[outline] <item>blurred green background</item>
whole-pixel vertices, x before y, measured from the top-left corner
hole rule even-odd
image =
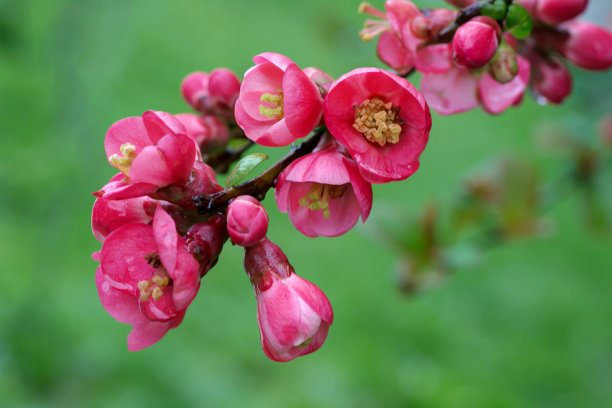
[[[439,288],[408,298],[397,291],[391,271],[397,255],[388,247],[369,238],[366,230],[359,227],[341,238],[308,239],[298,234],[268,196],[266,203],[271,215],[270,238],[283,247],[299,274],[321,287],[331,300],[336,316],[326,344],[316,353],[283,365],[269,361],[260,349],[255,297],[242,267],[242,249],[227,245],[218,265],[207,276],[182,325],[151,348],[134,354],[125,349],[129,326],[115,322],[100,306],[94,283],[95,262],[89,256],[101,246],[89,231],[92,194],[114,174],[103,153],[105,130],[116,120],[154,108],[176,113],[190,111],[179,95],[179,82],[188,72],[225,66],[242,75],[258,52],[275,51],[288,55],[301,66],[318,66],[336,77],[358,66],[378,66],[374,43],[363,44],[356,35],[365,17],[356,13],[359,0],[255,1],[0,0],[0,351],[0,407],[238,407],[595,407],[612,406],[612,239],[585,231],[576,199],[561,201],[549,215],[558,225],[553,236],[518,241],[490,250],[484,264],[460,271]],[[555,175],[561,169],[532,142],[533,129],[540,123],[579,114],[593,121],[612,107],[612,75],[576,72],[576,92],[563,107],[538,107],[527,97],[523,106],[495,118],[478,111],[452,117],[434,116],[434,127],[419,172],[406,182],[375,186],[374,215],[389,200],[415,213],[431,200],[446,201],[458,184],[458,176],[494,154],[513,152],[532,161],[545,172]]]

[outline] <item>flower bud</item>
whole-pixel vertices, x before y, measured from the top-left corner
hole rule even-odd
[[[235,244],[245,247],[252,246],[265,238],[267,232],[269,220],[268,215],[265,209],[257,199],[247,195],[242,195],[233,200],[230,204],[227,210],[227,230],[231,240]]]
[[[282,362],[290,361],[297,357],[313,352],[320,348],[327,336],[329,328],[333,321],[333,312],[328,299],[318,287],[295,274],[285,255],[280,248],[268,240],[264,239],[256,245],[246,248],[244,265],[255,290],[258,307],[258,320],[263,351],[272,360]]]
[[[562,45],[559,51],[572,63],[582,68],[592,70],[605,70],[612,67],[612,33],[603,28],[588,22],[582,21],[573,21],[563,25],[563,28],[567,29],[569,33],[569,38]]]
[[[477,69],[487,64],[495,54],[498,46],[501,30],[496,21],[488,17],[480,16],[474,18],[457,29],[452,42],[453,59],[456,64],[462,67],[470,69]]]
[[[234,73],[226,69],[220,68],[214,70],[209,74],[202,72],[195,72],[188,75],[181,84],[181,92],[184,98],[193,108],[206,115],[212,115],[227,118],[232,118],[234,106],[240,90],[240,81]]]
[[[457,8],[463,8],[468,6],[474,3],[477,0],[444,0],[448,3],[452,5]]]
[[[224,216],[220,215],[215,215],[206,222],[192,225],[186,233],[186,248],[189,253],[193,255],[200,265],[200,276],[204,276],[216,263],[219,255],[222,251],[223,245],[227,238],[226,229],[226,221]]]
[[[572,87],[572,78],[570,73],[560,58],[552,56],[543,56],[536,53],[530,56],[533,71],[532,73],[531,84],[534,91],[546,100],[543,101],[559,104],[571,93]]]
[[[554,25],[567,21],[581,14],[586,8],[588,0],[538,0],[535,7],[535,14],[538,19],[546,23]]]
[[[498,49],[494,57],[488,67],[488,73],[498,82],[502,84],[508,83],[514,79],[518,72],[518,64],[515,50],[509,45],[503,42]]]

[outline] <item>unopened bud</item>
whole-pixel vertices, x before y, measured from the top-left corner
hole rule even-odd
[[[235,244],[245,247],[251,246],[259,242],[266,236],[269,222],[268,215],[265,209],[258,200],[248,195],[244,195],[238,197],[231,202],[227,211],[227,228],[231,241]]]
[[[333,312],[328,299],[318,287],[295,274],[285,255],[280,248],[268,240],[263,238],[257,245],[246,248],[244,264],[255,290],[257,301],[258,320],[263,351],[272,360],[286,362],[319,349],[326,339],[329,328],[333,321]]]
[[[462,67],[470,69],[477,69],[487,64],[495,54],[498,47],[501,31],[499,26],[496,21],[488,17],[480,16],[471,20],[457,29],[452,42],[453,59],[456,64]]]
[[[496,53],[488,67],[489,74],[498,82],[504,84],[513,80],[516,76],[518,72],[518,65],[516,53],[514,49],[506,43],[502,43]]]
[[[581,21],[573,21],[561,26],[569,31],[569,37],[561,46],[559,50],[570,62],[582,68],[592,70],[605,70],[612,67],[612,33],[603,28],[589,22]]]
[[[554,25],[567,21],[574,18],[583,13],[587,6],[588,0],[538,0],[535,7],[535,14],[536,18],[546,23]]]
[[[532,64],[532,73],[531,84],[533,89],[540,97],[544,98],[544,102],[549,102],[559,104],[571,93],[572,87],[572,78],[570,73],[560,58],[553,56],[547,56],[535,54],[530,57]]]

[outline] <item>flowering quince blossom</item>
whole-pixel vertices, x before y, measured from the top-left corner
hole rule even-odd
[[[136,223],[125,225],[115,230],[105,239],[99,256],[100,266],[96,274],[96,281],[100,298],[105,310],[118,321],[132,325],[132,330],[128,338],[128,350],[135,351],[150,346],[163,337],[168,330],[177,326],[181,323],[186,309],[194,298],[199,288],[200,278],[198,261],[184,248],[184,239],[178,235],[174,221],[165,211],[158,207],[155,212],[152,225]]]
[[[122,199],[131,198],[153,193],[158,189],[174,183],[188,180],[197,154],[197,148],[193,140],[188,137],[185,127],[173,116],[165,112],[153,111],[147,111],[140,117],[130,117],[122,119],[111,126],[107,132],[105,140],[105,148],[109,163],[120,171],[122,176],[118,175],[103,189],[95,194],[99,197],[110,199]]]
[[[424,98],[407,80],[383,70],[375,68],[358,68],[340,77],[331,87],[325,100],[324,109],[324,121],[330,132],[348,151],[357,164],[362,175],[368,182],[379,183],[406,179],[419,168],[419,157],[427,143],[431,126],[431,116]]]
[[[285,146],[309,134],[317,125],[321,119],[322,109],[322,99],[320,93],[315,84],[291,59],[279,54],[267,52],[257,55],[253,59],[256,65],[246,72],[235,108],[236,123],[244,130],[246,136],[258,144],[265,146]]]
[[[372,204],[372,187],[361,175],[355,162],[333,148],[310,154],[295,161],[282,172],[277,182],[275,192],[276,203],[281,212],[288,212],[290,220],[296,228],[305,235],[311,237],[323,236],[332,237],[344,234],[356,224],[360,215],[364,223],[368,217]]]
[[[303,355],[311,353],[319,349],[326,339],[329,328],[333,321],[333,312],[328,299],[318,287],[298,276],[280,248],[267,239],[264,239],[257,244],[245,249],[244,265],[255,291],[257,302],[257,311],[262,347],[266,355],[274,361],[286,362]]]
[[[245,247],[251,246],[265,238],[267,232],[269,220],[268,215],[265,209],[258,200],[250,196],[240,196],[233,200],[228,207],[227,214],[227,228],[230,239],[235,244]]]
[[[369,14],[382,20],[366,20],[365,27],[359,34],[364,41],[369,41],[380,34],[377,46],[377,53],[380,59],[401,75],[408,73],[413,68],[420,70],[421,63],[437,54],[430,49],[436,45],[428,46],[427,43],[433,38],[456,17],[456,12],[448,9],[434,9],[425,14],[412,1],[400,0],[388,0],[385,4],[386,13],[381,12],[367,3],[362,3],[358,12]]]

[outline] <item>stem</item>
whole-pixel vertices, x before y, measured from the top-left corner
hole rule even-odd
[[[198,213],[202,214],[220,212],[225,211],[231,200],[241,195],[250,195],[261,201],[265,198],[267,191],[274,186],[279,175],[287,166],[297,159],[310,153],[314,150],[327,129],[321,128],[298,146],[293,147],[290,152],[268,169],[258,176],[237,186],[227,188],[217,193],[211,194],[203,194],[192,198],[196,206]]]

